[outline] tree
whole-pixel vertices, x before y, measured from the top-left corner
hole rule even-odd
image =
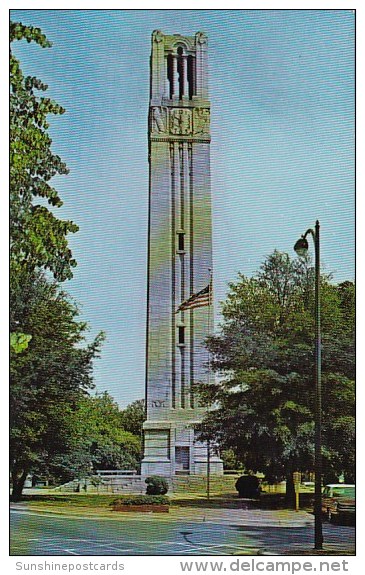
[[[100,333],[89,345],[85,344],[86,323],[78,320],[78,309],[69,296],[61,290],[56,282],[51,282],[40,272],[29,273],[25,270],[18,282],[13,282],[10,301],[10,326],[13,330],[17,325],[26,333],[32,332],[32,337],[27,348],[20,353],[11,349],[10,368],[10,463],[13,486],[13,497],[20,497],[25,479],[30,470],[43,469],[49,460],[68,449],[69,439],[72,435],[72,414],[83,396],[92,388],[92,372],[93,360],[98,355],[104,335]]]
[[[48,132],[48,115],[62,115],[65,110],[50,98],[37,96],[37,92],[44,92],[48,87],[35,77],[25,76],[21,70],[20,63],[11,50],[10,55],[10,200],[11,278],[16,274],[21,274],[24,269],[30,273],[37,269],[48,269],[58,281],[72,278],[72,269],[76,263],[68,246],[67,235],[77,231],[78,227],[72,222],[57,219],[54,214],[54,209],[62,206],[62,202],[56,190],[51,186],[50,179],[57,174],[68,174],[67,167],[60,157],[51,151],[52,140]],[[10,27],[10,42],[25,39],[29,42],[34,42],[43,48],[52,46],[45,35],[37,28],[11,22]],[[35,203],[36,198],[42,198],[41,203]],[[47,208],[46,203],[52,208]]]
[[[73,222],[57,219],[53,212],[63,205],[59,195],[50,183],[51,178],[58,174],[67,174],[68,170],[64,162],[51,149],[52,140],[48,132],[48,115],[62,115],[65,110],[49,98],[37,96],[37,93],[46,91],[48,87],[35,77],[24,76],[18,60],[10,49],[10,279],[11,287],[27,274],[43,269],[50,271],[56,280],[63,281],[72,277],[72,270],[76,263],[68,246],[67,235],[75,232],[79,229]],[[43,48],[50,47],[51,44],[39,28],[24,25],[20,23],[10,22],[10,42],[22,40],[33,41]],[[26,348],[32,337],[32,332],[24,333],[16,325],[11,335],[10,344],[13,351],[20,354]]]
[[[130,404],[121,412],[122,424],[124,429],[137,436],[141,437],[142,433],[143,423],[146,419],[145,410],[145,403],[144,399],[140,399],[135,401]]]
[[[212,356],[211,366],[221,379],[212,386],[200,385],[200,393],[203,403],[217,407],[211,410],[201,427],[206,437],[213,436],[223,449],[232,449],[248,470],[264,472],[268,478],[287,478],[289,491],[292,487],[292,474],[294,470],[306,471],[313,468],[314,357],[313,353],[314,331],[314,300],[313,287],[314,273],[309,261],[291,260],[288,255],[275,251],[265,261],[256,275],[250,279],[239,273],[238,282],[230,284],[230,291],[222,309],[223,321],[220,333],[208,339],[207,344]],[[354,347],[353,299],[354,285],[350,282],[338,285],[332,285],[330,276],[322,275],[321,282],[322,296],[323,366],[323,391],[325,399],[323,403],[324,468],[327,475],[344,472],[353,478],[354,446]]]
[[[49,469],[60,481],[67,481],[76,477],[91,475],[100,469],[104,470],[113,469],[134,469],[138,466],[141,454],[141,437],[132,433],[124,427],[124,412],[120,410],[118,405],[108,393],[104,393],[93,396],[83,396],[79,401],[77,407],[73,412],[71,417],[70,426],[73,430],[70,439],[69,450],[50,461]]]
[[[56,283],[72,278],[72,268],[76,266],[67,239],[68,234],[76,232],[78,228],[73,222],[58,219],[53,212],[62,205],[59,194],[50,184],[51,177],[68,173],[67,167],[60,157],[52,152],[48,116],[64,114],[64,109],[49,98],[37,95],[47,90],[47,86],[35,77],[24,76],[19,61],[10,50],[10,328],[11,332],[10,387],[11,428],[10,439],[10,463],[14,498],[20,497],[28,471],[45,469],[50,460],[70,448],[72,414],[81,397],[92,387],[92,364],[100,349],[104,334],[99,334],[91,344],[85,342],[86,323],[78,321],[78,309],[69,296]],[[44,48],[51,45],[40,29],[10,22],[10,42],[25,39]],[[52,274],[55,281],[48,279]]]

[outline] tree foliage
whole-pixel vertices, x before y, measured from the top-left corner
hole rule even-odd
[[[145,403],[144,399],[140,399],[135,401],[130,404],[122,411],[121,415],[122,421],[122,425],[125,430],[139,437],[143,436],[142,435],[142,429],[143,423],[146,418],[145,411]]]
[[[49,126],[48,115],[62,115],[65,110],[50,98],[37,95],[47,90],[47,86],[35,77],[24,76],[19,62],[11,49],[10,54],[10,228],[11,250],[11,273],[21,273],[25,269],[30,273],[37,269],[48,269],[58,281],[72,278],[72,269],[76,263],[68,246],[67,235],[79,229],[73,222],[59,219],[54,214],[54,209],[62,206],[62,202],[57,191],[50,183],[51,178],[58,174],[68,174],[67,167],[58,155],[53,153],[51,149],[52,140],[48,131]],[[42,48],[51,47],[50,43],[40,29],[11,22],[10,27],[10,42],[24,40],[37,43]]]
[[[237,282],[229,285],[230,290],[222,309],[223,321],[220,332],[209,339],[207,344],[212,356],[211,366],[219,376],[217,383],[209,386],[201,385],[199,390],[203,402],[214,407],[201,426],[202,435],[214,437],[223,449],[232,449],[247,470],[264,472],[269,479],[290,477],[294,470],[306,471],[313,469],[314,444],[314,352],[314,272],[309,260],[291,260],[288,255],[276,251],[265,260],[257,274],[252,279],[240,274]],[[327,478],[344,473],[351,479],[354,475],[354,285],[351,281],[334,286],[329,276],[321,275],[323,417],[324,467]]]
[[[92,474],[100,469],[104,470],[121,469],[128,470],[136,468],[139,462],[141,453],[141,443],[140,438],[124,428],[123,423],[123,414],[118,405],[108,393],[104,393],[93,396],[85,396],[78,400],[77,408],[72,412],[70,423],[72,430],[68,451],[53,459],[49,467],[58,480],[65,481],[78,477]]]

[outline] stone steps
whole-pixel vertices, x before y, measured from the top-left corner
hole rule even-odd
[[[205,491],[207,487],[207,476],[188,475],[186,476],[174,476],[170,481],[171,489],[175,492],[188,490],[197,491]],[[235,491],[235,483],[238,477],[233,475],[221,476],[216,476],[212,475],[210,478],[210,490],[213,492],[221,493],[229,491]]]
[[[132,478],[129,476],[125,477],[121,476],[117,476],[107,479],[105,477],[100,485],[93,485],[91,478],[73,480],[56,488],[57,491],[64,492],[75,492],[79,491],[81,492],[85,491],[84,487],[86,484],[86,491],[89,493],[126,493],[137,494],[144,493],[146,488],[145,484],[141,482],[141,478],[137,476]]]
[[[146,484],[141,476],[124,476],[119,475],[108,478],[103,478],[103,483],[98,486],[93,485],[91,478],[83,479],[76,479],[56,488],[57,491],[68,492],[84,491],[84,487],[86,483],[88,493],[115,493],[138,494],[144,494],[146,490]],[[194,492],[205,492],[207,488],[207,477],[199,475],[178,475],[176,476],[167,478],[169,485],[169,492],[176,493],[189,491]],[[235,485],[238,475],[214,476],[213,474],[210,478],[210,489],[212,493],[235,492]]]

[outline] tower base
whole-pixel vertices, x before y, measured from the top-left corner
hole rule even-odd
[[[151,475],[158,475],[168,477],[176,475],[208,475],[223,475],[223,462],[211,446],[209,457],[207,444],[198,440],[192,424],[180,424],[176,422],[156,421],[146,421],[144,425],[144,458],[141,463],[141,475],[145,477]]]

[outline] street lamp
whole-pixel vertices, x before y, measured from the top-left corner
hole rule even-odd
[[[308,242],[306,238],[309,234],[313,237],[315,252],[315,459],[314,463],[315,479],[315,495],[314,502],[315,532],[314,537],[315,549],[320,550],[323,544],[322,521],[322,455],[321,451],[322,445],[321,431],[322,403],[321,378],[321,341],[320,318],[320,225],[318,219],[315,225],[315,229],[308,229],[295,244],[294,249],[300,257],[305,256],[308,250]]]

